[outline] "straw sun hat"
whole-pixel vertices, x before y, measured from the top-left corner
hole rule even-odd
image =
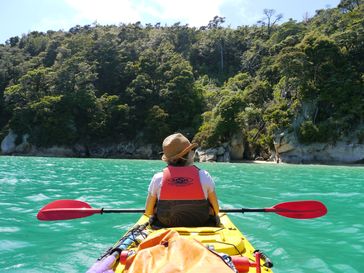
[[[195,142],[191,144],[189,140],[184,136],[180,133],[176,133],[169,136],[165,138],[162,145],[163,149],[163,154],[162,159],[163,161],[167,161],[177,159],[182,157],[190,151],[198,146]]]

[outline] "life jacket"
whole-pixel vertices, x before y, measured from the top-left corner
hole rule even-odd
[[[156,216],[158,221],[164,226],[171,227],[182,226],[191,227],[202,226],[208,222],[209,218],[209,203],[204,194],[199,176],[199,169],[195,166],[177,167],[169,166],[163,170],[163,175],[161,189],[157,206]]]

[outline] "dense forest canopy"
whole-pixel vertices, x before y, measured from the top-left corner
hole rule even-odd
[[[362,0],[342,0],[337,8],[318,10],[313,18],[306,18],[301,22],[290,20],[280,24],[281,15],[272,10],[263,10],[263,19],[253,26],[223,27],[225,18],[216,16],[204,27],[196,28],[178,23],[171,26],[153,25],[139,23],[101,26],[97,24],[73,27],[68,31],[31,32],[21,37],[12,37],[0,46],[0,138],[4,137],[10,129],[19,134],[29,134],[31,143],[40,147],[81,144],[112,143],[138,139],[145,143],[159,143],[170,132],[181,131],[205,147],[212,147],[227,141],[236,133],[242,134],[253,153],[258,154],[269,150],[273,143],[273,137],[282,132],[294,133],[301,143],[324,142],[334,142],[349,135],[364,143],[364,5]]]

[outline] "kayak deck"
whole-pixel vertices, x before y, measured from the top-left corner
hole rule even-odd
[[[225,213],[220,213],[220,219],[221,223],[219,227],[185,227],[165,228],[154,230],[148,225],[145,231],[150,235],[165,232],[167,229],[177,231],[180,236],[197,240],[205,246],[216,252],[226,254],[230,256],[243,256],[248,258],[251,262],[255,262],[255,250],[253,247],[241,232],[236,227]],[[274,273],[271,269],[265,266],[265,261],[261,258],[261,272],[268,273]],[[114,270],[116,273],[120,273],[124,272],[124,265],[118,262],[114,266]],[[136,225],[142,225],[148,222],[149,218],[144,215],[137,221]],[[251,273],[256,273],[257,271],[255,267],[250,267],[249,271],[245,271]],[[136,250],[137,246],[133,243],[127,250]]]

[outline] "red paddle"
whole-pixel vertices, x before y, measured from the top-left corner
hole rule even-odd
[[[113,213],[144,213],[144,209],[95,209],[85,202],[77,200],[58,200],[48,204],[39,211],[37,215],[38,220],[48,221],[73,219],[87,217],[94,214]],[[250,208],[226,209],[222,209],[219,211],[228,213],[231,212],[239,212],[243,213],[248,212],[272,212],[285,217],[299,219],[306,219],[315,218],[323,216],[327,213],[327,209],[323,203],[316,201],[308,200],[310,201],[294,201],[281,203],[269,208],[256,208],[258,209]]]

